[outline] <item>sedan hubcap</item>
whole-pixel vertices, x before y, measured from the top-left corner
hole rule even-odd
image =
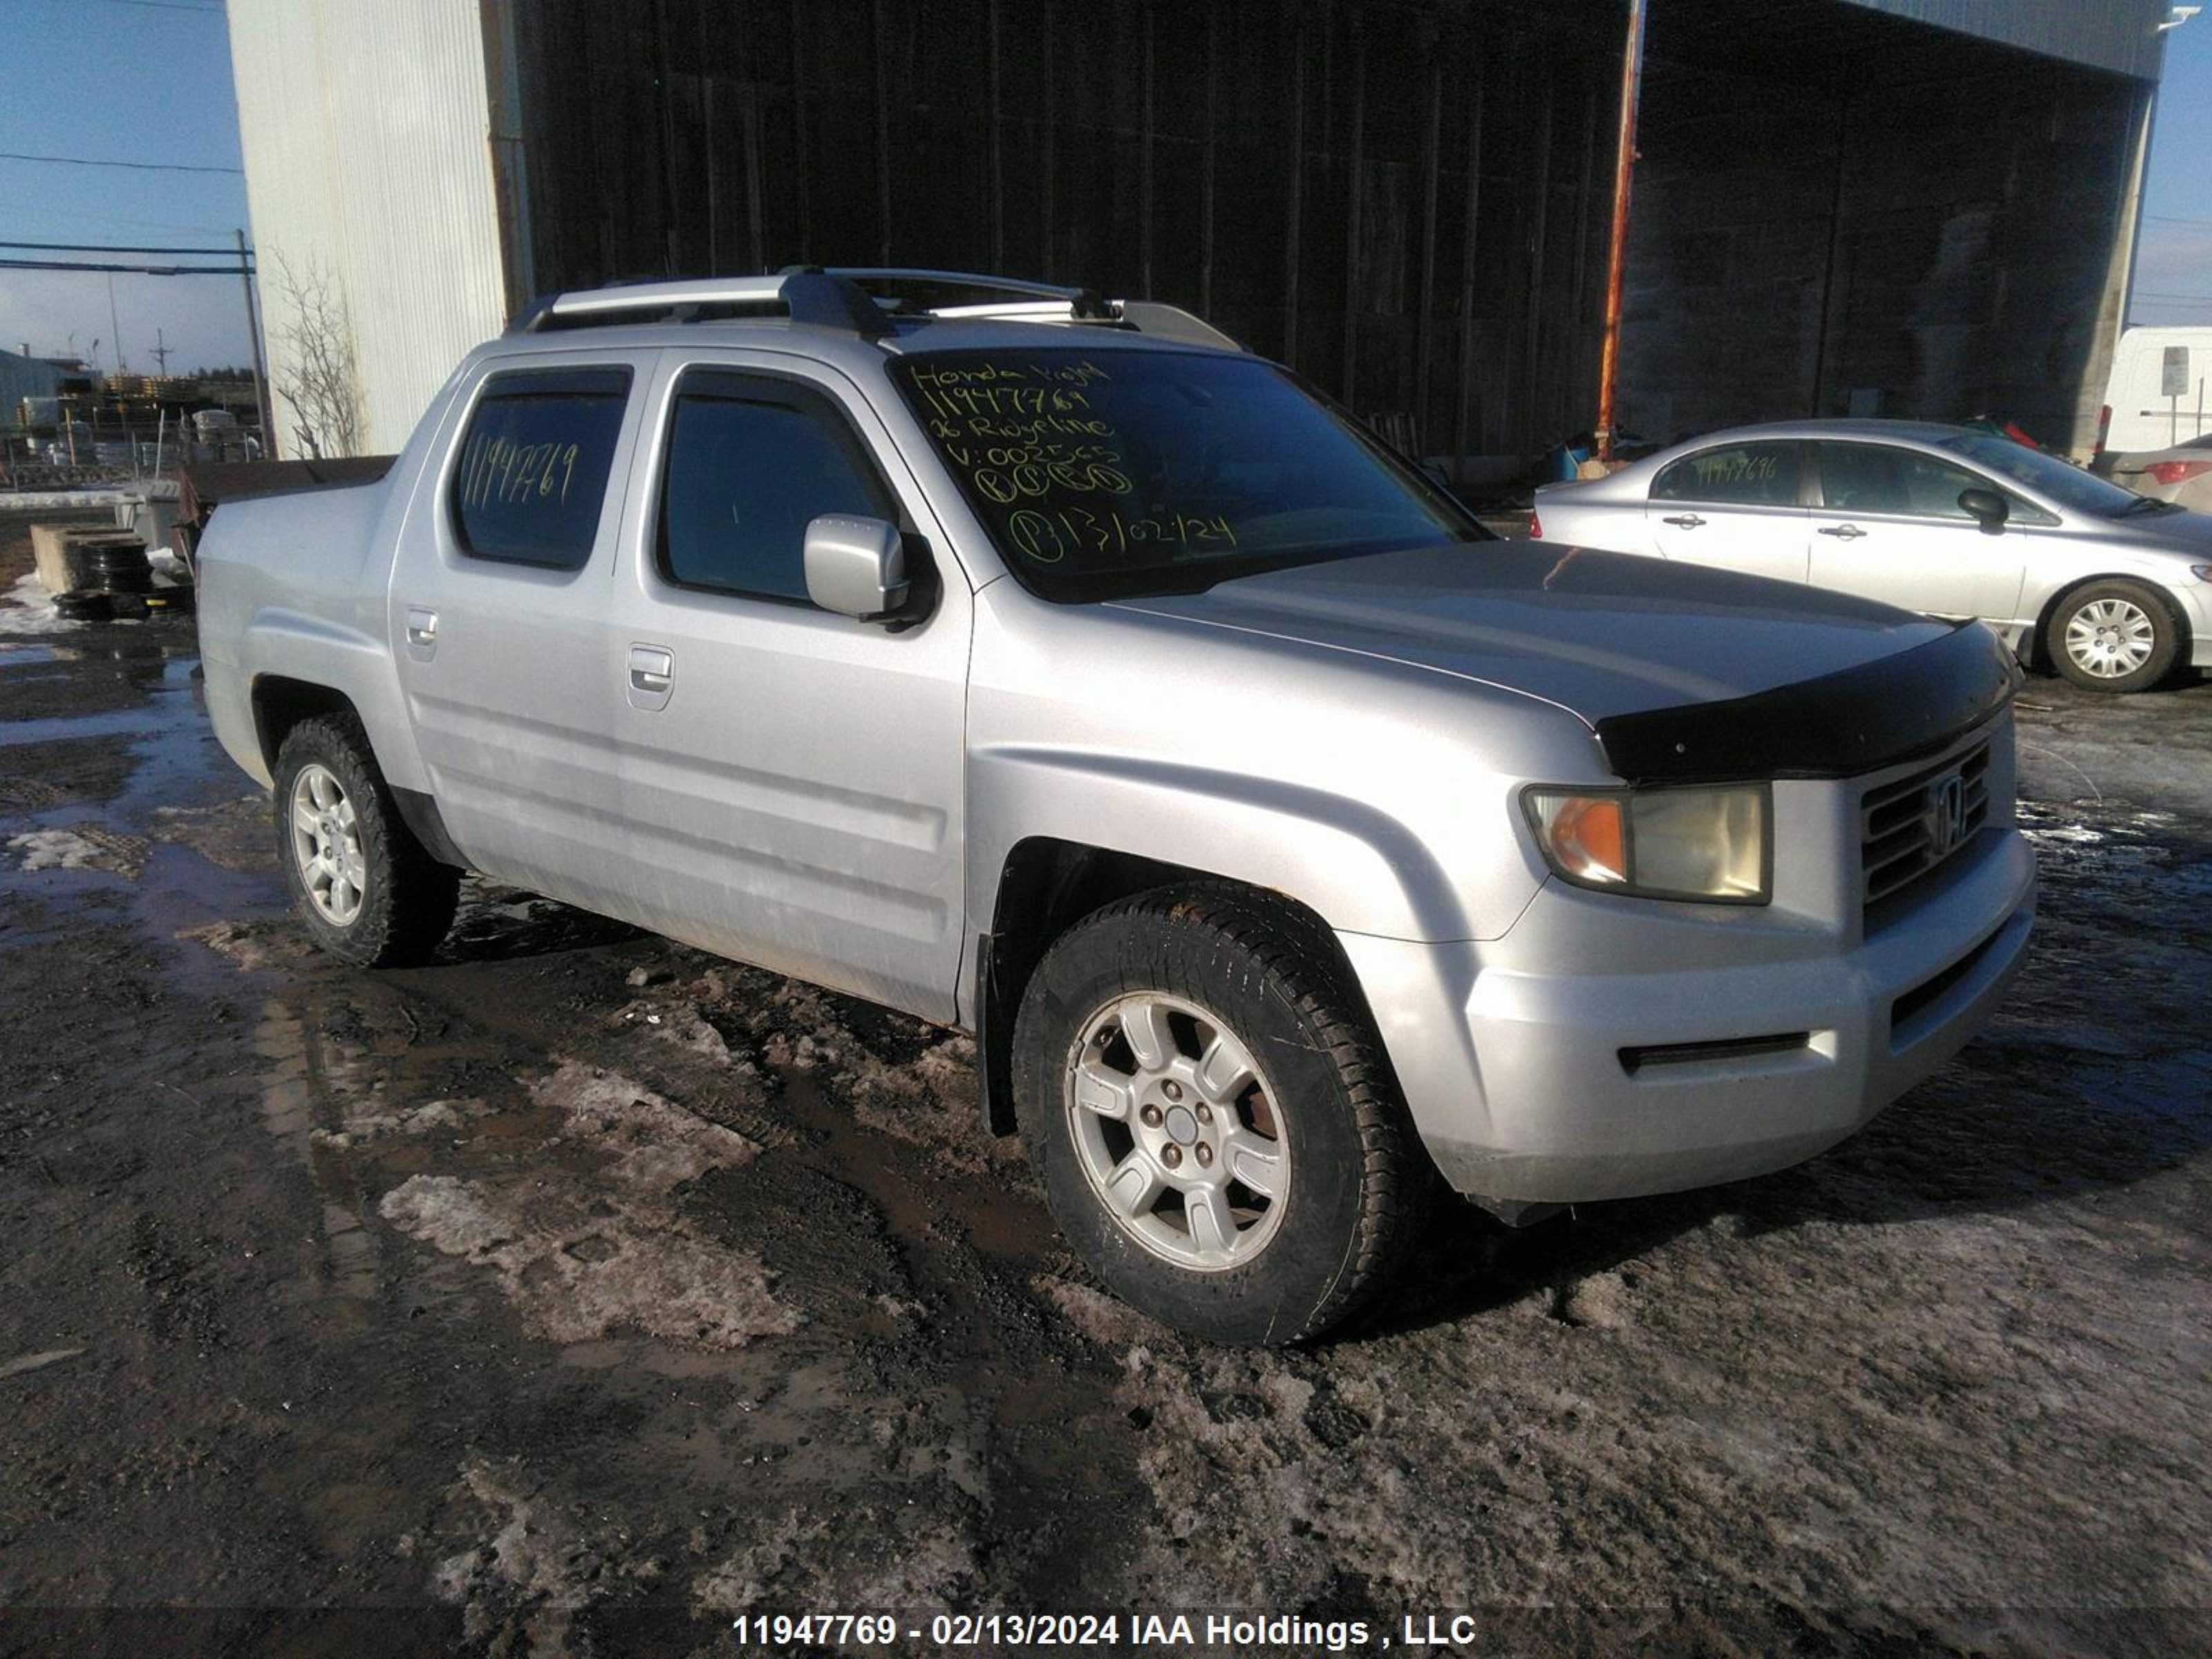
[[[297,775],[289,802],[291,841],[296,864],[310,902],[322,918],[340,927],[349,926],[359,915],[365,892],[366,869],[354,806],[335,775],[319,763],[309,763]]]
[[[2149,659],[2155,645],[2155,629],[2150,617],[2142,608],[2123,599],[2103,599],[2084,605],[2069,621],[2065,637],[2069,654],[2083,671],[2100,678],[2121,678],[2140,670]]]
[[[1107,1002],[1085,1021],[1070,1053],[1065,1107],[1079,1159],[1091,1186],[1120,1226],[1152,1253],[1183,1267],[1215,1272],[1243,1264],[1263,1249],[1279,1230],[1289,1173],[1290,1148],[1271,1087],[1249,1049],[1218,1017],[1193,1002],[1155,993],[1137,993]]]

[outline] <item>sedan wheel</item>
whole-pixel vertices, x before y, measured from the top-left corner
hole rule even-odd
[[[2129,693],[2146,689],[2166,677],[2178,655],[2179,630],[2168,607],[2147,586],[2133,580],[2113,579],[2090,583],[2067,598],[2052,617],[2046,638],[2051,659],[2063,677],[2090,690]]]
[[[2118,678],[2138,671],[2150,658],[2155,641],[2155,629],[2150,617],[2137,605],[2123,599],[2100,599],[2076,611],[2069,623],[2065,639],[2069,657],[2087,672],[2099,678]]]

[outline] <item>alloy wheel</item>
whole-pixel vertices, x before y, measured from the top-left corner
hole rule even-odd
[[[1115,998],[1084,1021],[1067,1061],[1065,1107],[1079,1163],[1094,1192],[1123,1231],[1155,1255],[1183,1267],[1214,1273],[1242,1265],[1264,1249],[1279,1230],[1289,1182],[1291,1147],[1272,1088],[1247,1045],[1217,1016],[1195,1003],[1144,991]]]
[[[319,763],[310,763],[298,772],[290,796],[291,843],[307,897],[324,919],[340,928],[350,925],[359,915],[366,891],[367,872],[355,807],[336,775]]]

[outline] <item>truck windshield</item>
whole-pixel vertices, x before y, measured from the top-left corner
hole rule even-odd
[[[946,351],[900,358],[891,371],[932,441],[1018,580],[1047,599],[1080,601],[1194,591],[1237,575],[1389,550],[1489,538],[1467,511],[1276,368],[1255,359],[1112,347]]]

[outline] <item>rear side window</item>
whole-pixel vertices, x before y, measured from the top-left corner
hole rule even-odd
[[[1799,501],[1800,450],[1796,442],[1758,442],[1713,447],[1686,457],[1662,469],[1652,486],[1651,499],[1728,504],[1795,507]]]
[[[477,558],[563,570],[580,570],[590,560],[632,376],[627,368],[517,371],[493,375],[486,383],[470,419],[449,496],[454,532],[463,550]]]
[[[688,374],[680,383],[670,425],[659,526],[659,562],[665,578],[681,586],[778,600],[807,600],[802,546],[806,525],[818,515],[837,514],[896,520],[896,507],[843,416],[820,394],[773,379],[711,371]]]

